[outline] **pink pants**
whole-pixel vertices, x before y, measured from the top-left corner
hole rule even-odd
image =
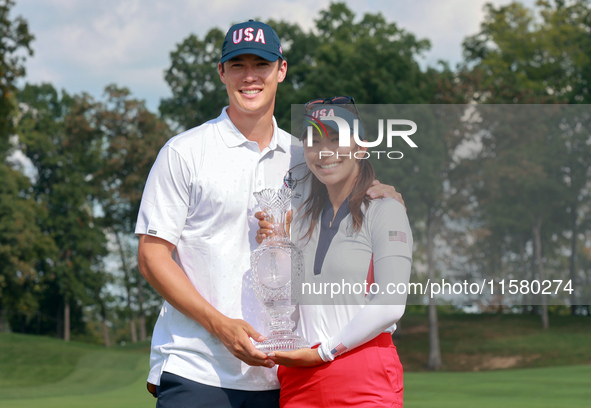
[[[281,385],[280,398],[280,404],[281,408],[342,407],[370,408],[379,407],[403,407],[403,369],[392,341],[390,334],[382,333],[374,339],[338,357],[334,361],[310,368],[289,368],[280,366],[278,370],[278,377]]]

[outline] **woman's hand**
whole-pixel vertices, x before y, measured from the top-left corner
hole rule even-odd
[[[317,349],[304,348],[288,352],[282,351],[276,351],[268,354],[269,359],[273,360],[277,364],[287,367],[308,367],[320,365],[324,362],[319,355]]]

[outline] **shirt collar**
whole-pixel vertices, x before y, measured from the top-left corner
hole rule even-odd
[[[237,129],[237,128],[228,116],[227,112],[228,106],[224,107],[220,116],[221,121],[219,122],[222,124],[220,133],[223,141],[229,147],[236,147],[244,144],[250,141]],[[272,138],[268,147],[269,150],[274,150],[278,147],[282,149],[285,152],[290,151],[290,139],[286,133],[279,131],[275,118],[272,118],[273,130]]]
[[[328,196],[322,214],[321,222],[324,227],[338,226],[345,217],[350,213],[350,209],[349,202],[350,196],[348,196],[341,205],[338,210],[336,216],[334,214],[334,210],[332,204],[328,198]]]

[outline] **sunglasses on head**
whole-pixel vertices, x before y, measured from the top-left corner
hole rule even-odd
[[[308,102],[304,106],[307,111],[313,109],[317,105],[331,104],[340,105],[353,104],[356,113],[359,114],[356,106],[354,98],[350,96],[334,96],[334,97],[322,99],[323,98],[314,99]]]

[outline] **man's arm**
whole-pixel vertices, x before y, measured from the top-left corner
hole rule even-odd
[[[162,297],[183,314],[199,323],[209,332],[217,337],[232,354],[249,365],[273,367],[275,363],[262,352],[256,349],[252,343],[250,337],[257,341],[261,341],[265,338],[245,321],[238,319],[232,319],[222,314],[203,298],[190,281],[186,275],[173,259],[171,254],[176,247],[168,241],[149,235],[139,235],[138,264],[141,275],[158,291]]]

